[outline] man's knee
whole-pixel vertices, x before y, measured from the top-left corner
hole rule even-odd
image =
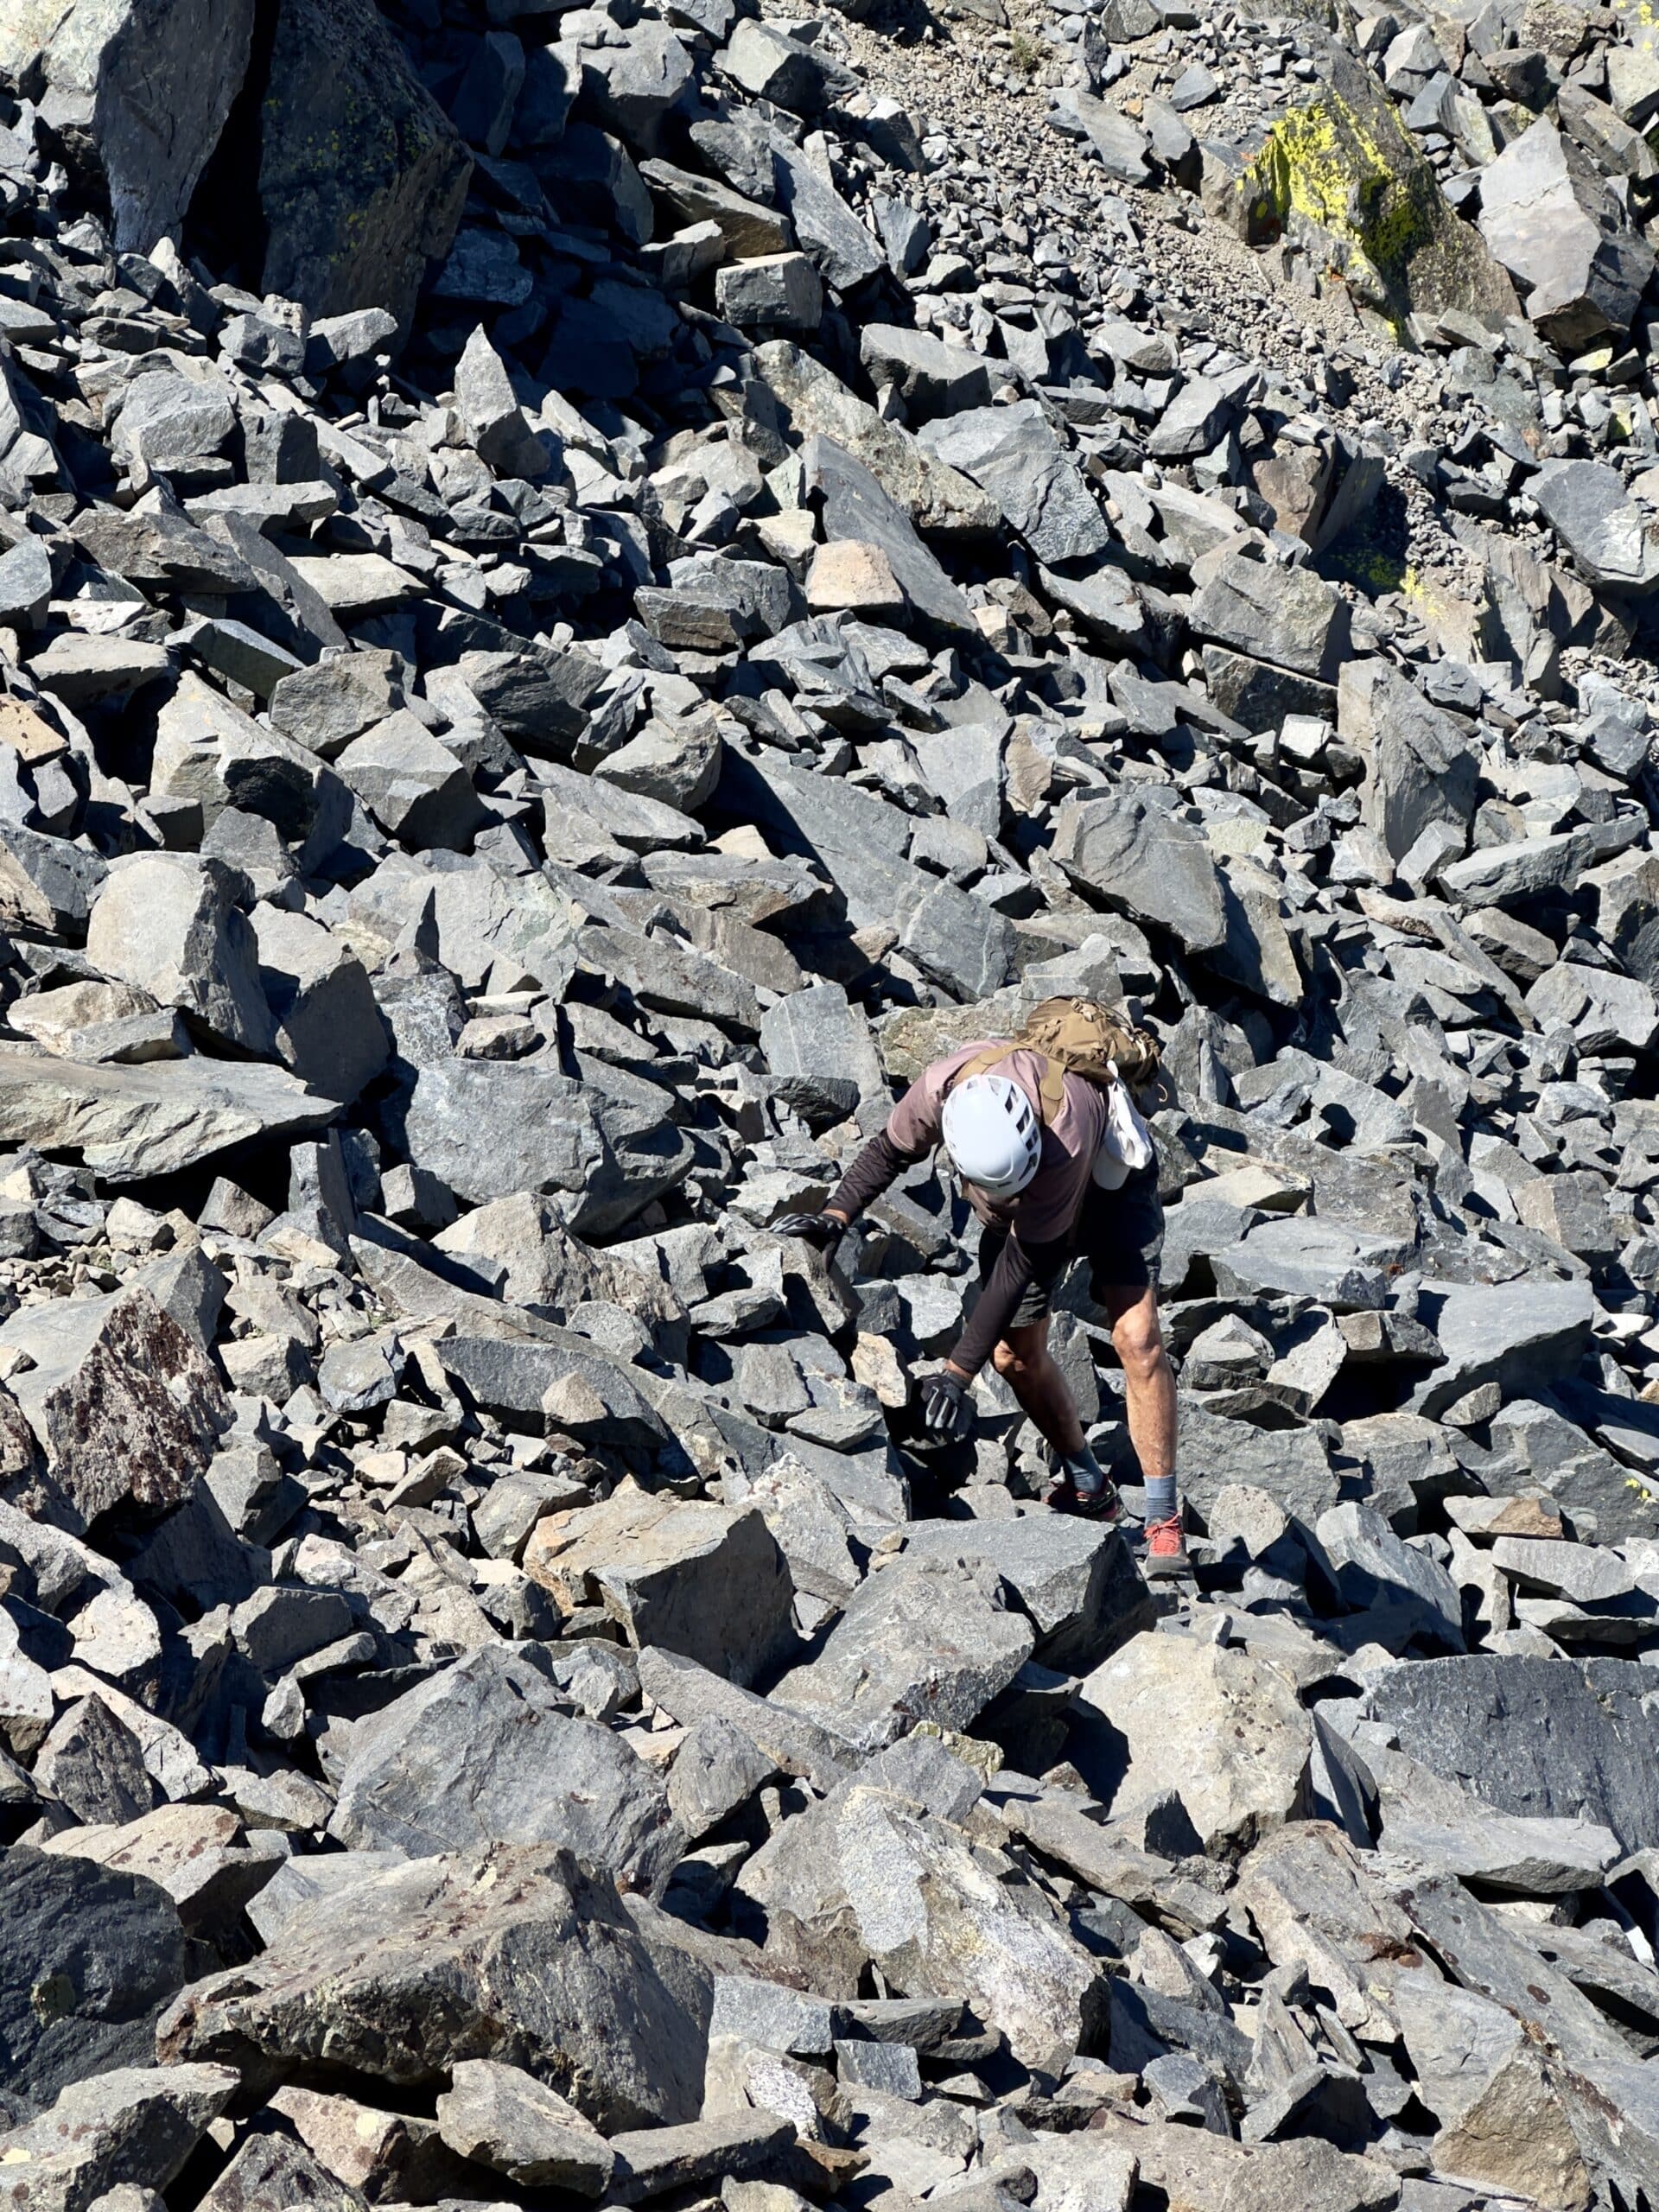
[[[995,1373],[1006,1379],[1027,1378],[1041,1371],[1048,1363],[1045,1325],[1039,1324],[1034,1332],[1020,1330],[1015,1341],[1005,1339],[997,1344],[991,1356]]]
[[[1114,1348],[1126,1376],[1133,1382],[1148,1382],[1166,1365],[1166,1353],[1155,1304],[1149,1300],[1122,1316],[1112,1331]]]

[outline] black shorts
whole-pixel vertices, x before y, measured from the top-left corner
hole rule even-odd
[[[1116,1192],[1091,1184],[1084,1201],[1075,1246],[1077,1275],[1086,1268],[1088,1296],[1098,1306],[1109,1290],[1142,1291],[1157,1284],[1165,1233],[1164,1211],[1159,1194],[1156,1165],[1129,1176]],[[1054,1308],[1063,1286],[1069,1286],[1075,1263],[1070,1262],[1048,1282],[1032,1281],[1024,1293],[1008,1325],[1023,1328],[1047,1317]],[[988,1226],[982,1233],[978,1262],[979,1282],[983,1287],[1005,1243],[1008,1231]]]

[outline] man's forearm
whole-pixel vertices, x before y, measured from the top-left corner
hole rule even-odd
[[[849,1225],[914,1162],[905,1158],[884,1131],[864,1145],[823,1211]]]

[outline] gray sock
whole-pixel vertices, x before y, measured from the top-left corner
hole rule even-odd
[[[1063,1458],[1062,1466],[1073,1488],[1079,1496],[1097,1496],[1105,1489],[1107,1477],[1090,1447],[1085,1443],[1079,1452]]]
[[[1147,1481],[1145,1485],[1145,1519],[1148,1522],[1163,1521],[1173,1517],[1177,1509],[1176,1479],[1173,1477]]]

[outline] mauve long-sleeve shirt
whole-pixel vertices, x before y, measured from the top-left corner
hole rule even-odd
[[[1105,1127],[1107,1109],[1104,1090],[1080,1076],[1067,1074],[1060,1108],[1044,1130],[1039,1171],[1025,1189],[1009,1199],[994,1198],[964,1181],[963,1193],[986,1227],[1009,1232],[950,1363],[970,1375],[977,1371],[1003,1334],[1030,1283],[1052,1281],[1072,1255],[1077,1227]],[[997,1040],[982,1039],[965,1046],[926,1068],[894,1107],[885,1130],[863,1148],[827,1205],[853,1220],[903,1172],[940,1143],[944,1100],[959,1070]],[[1013,1079],[1040,1115],[1039,1085],[1047,1064],[1040,1054],[1014,1050],[988,1071]]]

